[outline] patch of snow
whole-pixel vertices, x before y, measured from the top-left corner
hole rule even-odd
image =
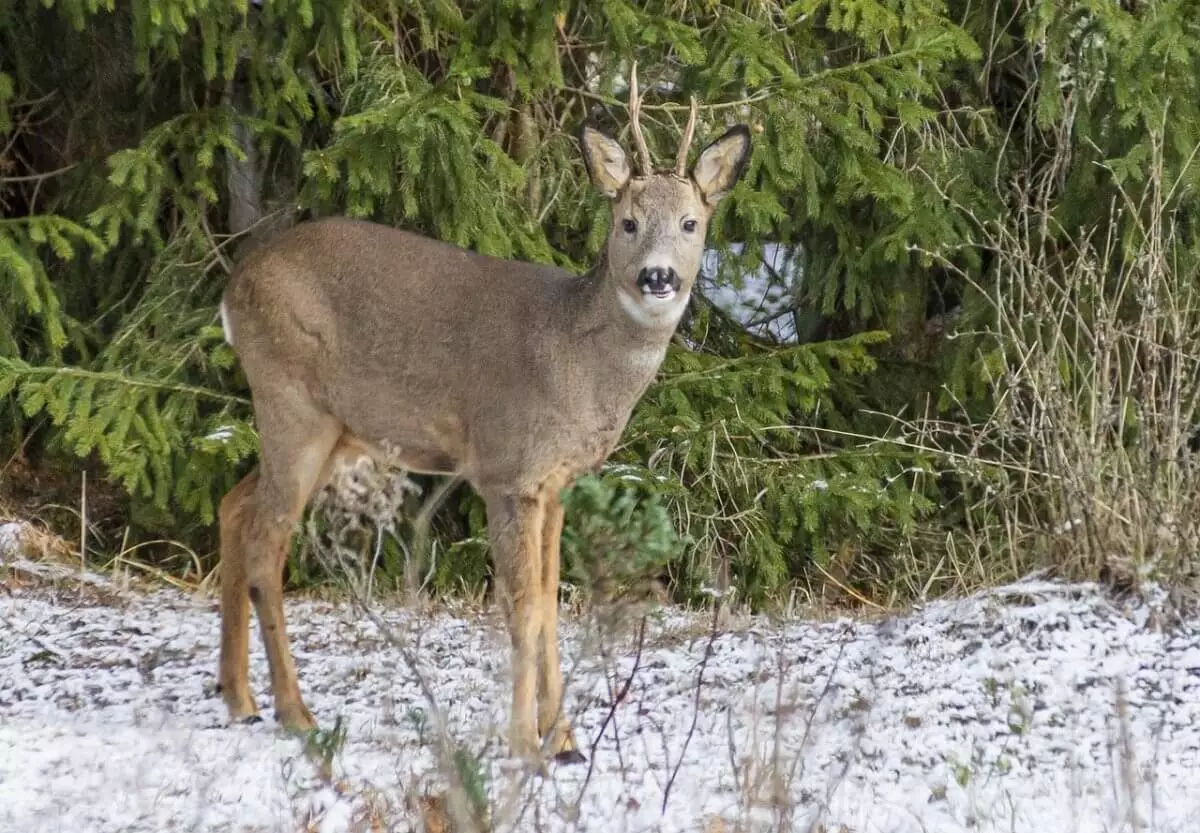
[[[22,552],[23,524],[16,522],[5,522],[0,525],[0,563],[19,557]]]
[[[648,473],[656,482],[666,482],[666,476],[654,473],[642,467],[621,463],[606,463],[602,468],[603,472],[615,475],[620,479],[627,482],[643,482]]]
[[[803,268],[799,248],[770,243],[763,246],[762,264],[754,271],[740,275],[740,288],[726,275],[721,275],[723,254],[714,249],[705,250],[696,287],[707,299],[755,336],[772,339],[779,343],[797,343],[796,319],[790,312],[795,305],[794,294],[802,279]],[[735,254],[740,254],[745,247],[742,243],[731,247]]]
[[[499,813],[496,831],[686,831],[779,829],[778,806],[791,807],[784,829],[852,830],[856,833],[1056,833],[1131,830],[1184,833],[1200,829],[1200,630],[1190,623],[1171,633],[1149,628],[1136,608],[1120,609],[1095,588],[1032,580],[962,600],[931,603],[911,614],[874,622],[749,620],[709,637],[709,617],[668,609],[652,615],[626,698],[612,702],[635,666],[634,639],[627,633],[598,652],[585,619],[564,623],[564,665],[578,740],[595,765],[553,768],[549,778],[529,781],[520,815]],[[211,693],[220,638],[216,602],[172,591],[120,594],[116,603],[84,603],[64,592],[16,588],[0,598],[0,831],[324,831],[417,829],[404,797],[438,786],[427,704],[399,649],[348,605],[289,599],[289,629],[307,702],[326,729],[342,717],[348,734],[331,781],[323,781],[273,722],[229,726],[221,701]],[[504,807],[511,785],[504,755],[508,696],[508,639],[491,615],[431,614],[389,606],[378,609],[384,625],[408,643],[455,739],[481,755],[494,807]],[[267,706],[265,660],[256,631],[252,643],[252,675],[261,706]]]
[[[225,442],[233,438],[235,429],[231,426],[221,426],[208,434],[204,439],[211,442]]]
[[[17,521],[0,523],[0,565],[11,571],[35,577],[44,581],[68,580],[72,582],[107,588],[110,583],[107,578],[97,573],[49,560],[37,560],[29,558],[27,540],[37,534],[29,524]]]

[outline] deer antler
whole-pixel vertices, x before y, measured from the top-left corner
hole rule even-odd
[[[650,176],[653,172],[653,164],[640,125],[641,99],[639,93],[637,77],[637,64],[636,60],[632,62],[629,90],[629,109],[631,130],[638,152],[640,165],[644,176]]]
[[[690,98],[690,107],[688,120],[677,155],[675,171],[676,175],[681,178],[686,176],[687,159],[696,124],[698,105],[696,98],[693,94]]]

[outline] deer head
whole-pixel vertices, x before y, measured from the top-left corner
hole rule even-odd
[[[640,174],[634,175],[629,158],[618,141],[593,127],[585,126],[580,140],[591,181],[611,200],[612,224],[607,243],[606,260],[607,278],[613,282],[620,303],[633,319],[647,326],[676,326],[683,312],[698,272],[705,245],[707,225],[719,201],[730,191],[743,172],[751,148],[749,128],[741,124],[732,128],[702,150],[689,172],[686,162],[696,123],[697,103],[692,98],[689,116],[673,170],[654,169],[640,126],[641,98],[639,94],[635,63],[632,69],[629,93],[630,129],[638,150]]]

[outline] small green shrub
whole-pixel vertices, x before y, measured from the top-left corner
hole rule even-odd
[[[624,472],[604,475],[589,475],[581,478],[562,495],[566,517],[562,541],[562,570],[564,579],[592,592],[607,596],[618,595],[661,574],[682,556],[688,541],[675,530],[671,514],[657,492],[647,486],[645,480]]]

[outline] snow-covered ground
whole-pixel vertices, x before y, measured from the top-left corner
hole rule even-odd
[[[677,831],[810,830],[828,833],[1148,831],[1194,833],[1200,821],[1200,630],[1160,631],[1143,607],[1120,609],[1093,588],[1030,582],[963,601],[935,603],[913,613],[873,622],[736,620],[713,635],[707,618],[675,611],[652,613],[639,659],[632,629],[599,652],[586,619],[572,620],[564,627],[571,704],[580,741],[595,766],[553,767],[548,778],[526,780],[522,802],[511,802],[516,769],[503,757],[508,642],[492,616],[382,608],[382,622],[411,648],[455,739],[479,755],[487,772],[496,830]],[[332,782],[322,782],[296,740],[283,736],[270,720],[264,659],[256,635],[251,663],[267,722],[229,727],[219,699],[211,694],[220,625],[213,598],[171,590],[121,590],[106,579],[49,582],[11,564],[0,568],[0,830],[17,832],[417,830],[413,797],[438,794],[431,713],[400,650],[346,604],[291,600],[288,612],[303,688],[323,727],[342,717],[348,730]],[[611,693],[632,677],[627,696],[613,709]]]

